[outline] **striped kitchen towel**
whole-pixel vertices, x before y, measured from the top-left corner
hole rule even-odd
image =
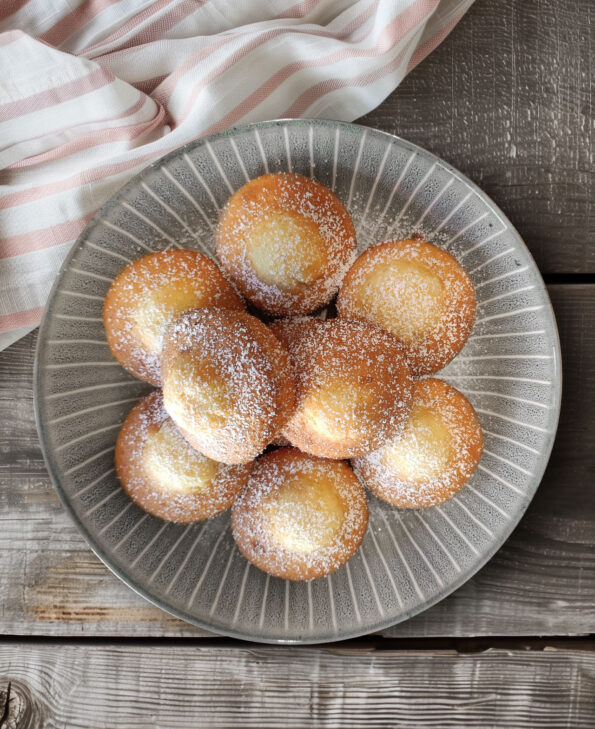
[[[54,278],[70,247],[94,213],[116,190],[153,160],[191,140],[240,123],[283,117],[316,117],[352,121],[376,107],[423,58],[447,35],[474,0],[130,0],[2,0],[0,7],[0,350],[39,324]]]

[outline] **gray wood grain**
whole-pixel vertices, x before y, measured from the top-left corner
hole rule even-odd
[[[539,652],[493,650],[480,654],[459,655],[453,652],[322,650],[313,649],[176,646],[119,646],[0,644],[0,712],[10,683],[9,715],[2,727],[92,729],[116,726],[121,729],[228,727],[281,727],[300,729],[334,727],[453,727],[554,729],[592,727],[595,714],[595,652],[556,649]]]
[[[589,360],[595,351],[595,333],[587,324],[595,318],[595,286],[554,285],[549,288],[557,316],[562,342],[565,384],[560,428],[551,461],[536,497],[514,535],[485,568],[455,594],[432,609],[386,632],[391,636],[542,635],[584,634],[595,630],[595,493],[593,489],[595,441],[592,412],[585,404],[593,400],[595,374]],[[43,464],[34,425],[31,383],[35,338],[33,333],[0,355],[0,633],[18,635],[54,635],[189,636],[206,634],[150,606],[109,572],[93,554],[60,506]]]
[[[594,272],[595,266],[592,153],[593,149],[593,112],[591,98],[593,64],[590,38],[595,6],[591,0],[478,0],[449,36],[402,83],[395,93],[360,122],[398,135],[438,154],[468,175],[494,199],[518,229],[544,273]]]

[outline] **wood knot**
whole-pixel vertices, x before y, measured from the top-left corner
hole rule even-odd
[[[0,729],[34,729],[42,723],[40,708],[35,701],[32,693],[26,685],[18,680],[0,676]]]

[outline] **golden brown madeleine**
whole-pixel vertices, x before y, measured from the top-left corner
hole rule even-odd
[[[384,444],[374,452],[355,459],[352,463],[362,475],[371,491],[392,505],[402,508],[420,508],[438,505],[453,497],[470,477],[479,463],[483,448],[483,437],[480,423],[473,407],[459,391],[442,380],[430,378],[415,382],[411,413],[402,433]]]
[[[280,173],[264,175],[248,182],[229,199],[222,213],[216,232],[216,252],[222,267],[248,300],[268,314],[283,316],[306,314],[329,302],[336,293],[345,274],[355,257],[356,235],[350,216],[336,195],[320,183],[298,174]]]
[[[240,550],[249,561],[271,575],[291,580],[307,580],[324,576],[340,568],[358,549],[366,532],[368,521],[368,510],[365,490],[347,463],[316,458],[292,448],[283,448],[266,454],[257,460],[246,488],[232,508],[233,535]]]
[[[182,435],[165,410],[161,390],[156,390],[141,400],[129,413],[118,435],[115,452],[116,471],[123,488],[138,506],[157,517],[173,522],[184,523],[202,520],[228,509],[246,484],[253,464],[229,466],[209,459],[192,448]]]
[[[119,275],[110,287],[105,300],[103,315],[107,338],[111,351],[122,366],[134,375],[155,385],[160,385],[160,359],[163,336],[170,322],[187,309],[208,306],[244,310],[246,305],[212,260],[200,253],[189,250],[167,250],[145,256],[129,264]]]
[[[245,313],[222,309],[203,308],[188,311],[171,324],[165,337],[162,358],[162,377],[165,408],[187,439],[196,449],[213,459],[225,463],[245,463],[251,461],[277,436],[295,407],[295,386],[287,351],[263,322]]]
[[[337,302],[338,315],[343,318],[365,320],[385,329],[395,336],[403,345],[414,376],[434,373],[450,362],[463,347],[473,328],[476,308],[476,299],[472,283],[467,273],[451,254],[419,238],[410,239],[385,242],[367,249],[357,260],[346,276],[341,288]]]
[[[308,453],[325,458],[348,458],[372,451],[399,431],[409,412],[413,383],[407,362],[396,339],[383,330],[365,322],[334,319],[326,321],[305,318],[294,320],[281,320],[269,326],[286,346],[290,354],[297,388],[297,402],[295,412],[281,431],[291,444]]]

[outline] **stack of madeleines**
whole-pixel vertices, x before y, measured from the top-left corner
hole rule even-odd
[[[442,380],[430,377],[460,352],[473,327],[476,303],[471,280],[454,257],[417,236],[373,245],[356,259],[356,235],[350,216],[338,198],[326,186],[298,174],[265,174],[247,183],[227,201],[216,230],[216,251],[221,269],[209,258],[193,250],[166,250],[137,259],[123,270],[109,289],[103,311],[109,347],[124,369],[158,387],[133,408],[119,432],[115,455],[116,471],[124,489],[139,506],[155,516],[178,523],[205,519],[232,507],[232,531],[238,547],[250,562],[272,575],[291,580],[307,580],[326,575],[342,566],[359,549],[369,521],[365,487],[397,508],[421,508],[440,504],[455,495],[474,471],[482,454],[482,433],[474,409],[461,393]],[[338,293],[335,319],[307,316],[328,305]],[[246,302],[266,316],[264,321],[246,311]]]

